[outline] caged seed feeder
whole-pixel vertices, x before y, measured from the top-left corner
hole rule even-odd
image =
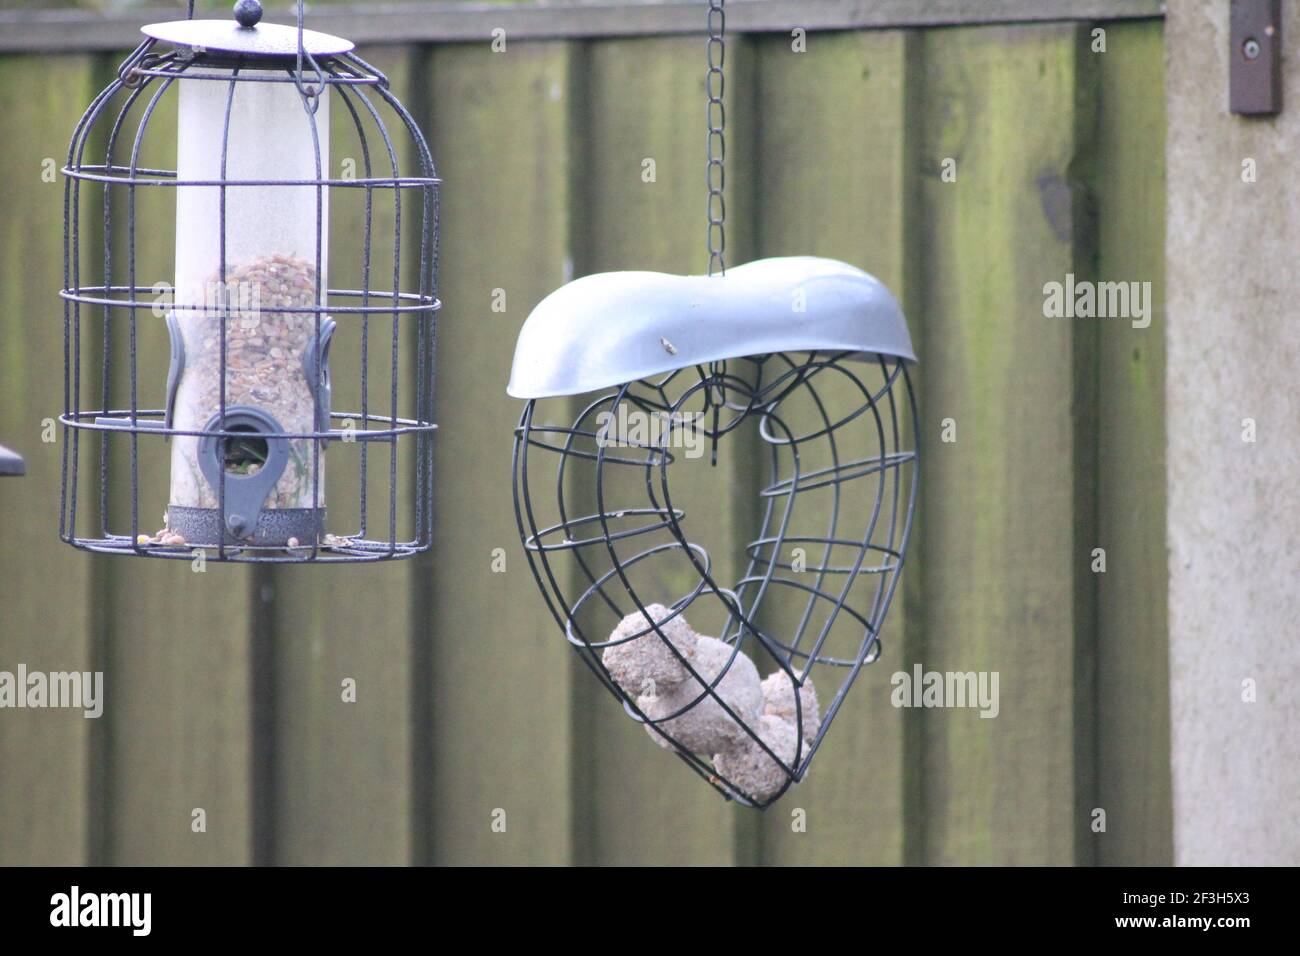
[[[425,139],[383,74],[355,55],[350,41],[305,29],[299,1],[296,27],[263,23],[257,0],[239,0],[227,21],[189,19],[144,26],[145,40],[122,64],[114,81],[92,103],[75,130],[65,172],[65,410],[61,537],[79,548],[110,553],[188,558],[196,547],[228,561],[362,561],[406,557],[428,549],[431,537],[433,360],[436,311],[438,180]],[[170,488],[165,501],[142,495],[150,467],[143,456],[152,443],[169,443]],[[326,458],[347,469],[345,525],[331,529],[326,507]],[[141,247],[174,230],[174,257],[169,266],[142,262]],[[78,473],[82,456],[98,452],[98,497],[87,507]],[[170,364],[153,370],[138,344],[165,327]],[[165,510],[161,530],[149,534],[141,516]],[[347,158],[331,163],[331,147],[341,143]],[[351,215],[331,238],[331,219]],[[340,391],[356,406],[334,408]],[[384,119],[405,131],[395,142]],[[84,249],[91,239],[102,244],[93,257]],[[144,408],[141,391],[160,399]],[[149,270],[170,270],[169,283]]]
[[[677,754],[726,797],[763,809],[803,777],[856,676],[881,653],[880,632],[903,566],[916,495],[915,400],[908,366],[916,359],[900,304],[877,279],[843,262],[813,257],[771,258],[726,270],[722,168],[723,2],[711,0],[709,15],[709,276],[676,276],[647,272],[616,272],[579,278],[547,296],[527,318],[518,339],[508,392],[525,403],[514,441],[513,484],[518,528],[534,577],[558,625],[589,668],[656,742]],[[725,581],[677,495],[693,436],[708,442],[716,465],[719,446],[741,446],[735,491],[756,491],[756,505],[725,506],[749,515],[757,532],[738,559],[735,584]],[[755,454],[765,460],[766,481],[746,474]]]

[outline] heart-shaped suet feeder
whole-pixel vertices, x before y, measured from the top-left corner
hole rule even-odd
[[[580,278],[546,297],[531,314],[519,335],[508,392],[526,402],[514,441],[514,493],[519,529],[534,575],[556,621],[588,666],[660,745],[675,751],[724,795],[765,808],[802,777],[856,677],[880,653],[880,633],[904,559],[916,492],[915,401],[907,363],[916,362],[905,319],[895,298],[873,276],[836,260],[796,256],[756,261],[714,277],[619,271]],[[751,514],[755,533],[739,558],[737,580],[721,580],[670,482],[707,441],[715,461],[722,440],[742,445],[732,486],[755,501],[719,505],[733,514]],[[767,476],[746,480],[750,466]]]

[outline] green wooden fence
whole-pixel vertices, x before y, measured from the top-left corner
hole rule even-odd
[[[1171,861],[1163,465],[1163,53],[1159,20],[1106,23],[1106,52],[1094,52],[1093,23],[1063,23],[812,33],[802,54],[783,33],[735,38],[728,51],[730,260],[808,252],[864,266],[902,294],[920,357],[922,480],[916,536],[882,660],[863,673],[806,781],[763,815],[727,804],[640,733],[577,663],[539,601],[516,538],[510,495],[510,439],[519,408],[504,393],[515,334],[534,303],[570,276],[623,267],[699,272],[704,266],[703,45],[696,36],[514,42],[497,54],[484,42],[367,51],[420,113],[445,182],[434,551],[422,560],[376,567],[251,569],[85,556],[57,542],[59,445],[42,443],[42,421],[62,410],[61,184],[41,177],[45,159],[61,160],[75,118],[115,65],[112,56],[61,55],[42,61],[50,79],[32,84],[33,56],[0,57],[0,439],[27,454],[29,476],[0,483],[0,670],[105,670],[107,709],[98,721],[65,711],[0,711],[0,863],[1155,863]],[[1067,277],[1154,283],[1153,324],[1044,318],[1043,285]],[[918,663],[936,670],[1000,672],[1001,714],[894,708],[889,677]],[[704,521],[704,534],[742,544],[744,515],[724,507]],[[357,680],[357,702],[341,701],[343,679]],[[507,572],[493,572],[493,549],[507,550]],[[642,159],[656,159],[655,182],[642,182]],[[1094,548],[1106,549],[1106,573],[1093,573]],[[151,260],[167,278],[167,240]],[[506,290],[506,312],[490,309],[494,289]],[[794,809],[806,810],[807,832],[792,831]],[[206,810],[206,832],[192,832],[194,809]],[[727,464],[743,486],[752,462]],[[957,442],[940,440],[945,418],[955,422]]]

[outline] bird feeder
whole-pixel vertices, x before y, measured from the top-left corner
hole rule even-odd
[[[144,26],[145,41],[122,63],[116,79],[92,104],[75,131],[67,164],[65,321],[69,361],[62,524],[63,539],[92,551],[187,558],[194,548],[214,549],[216,559],[241,561],[373,560],[408,556],[428,548],[431,532],[431,452],[438,181],[424,137],[383,74],[356,56],[348,40],[304,29],[301,3],[296,27],[263,23],[257,0],[239,0],[231,20],[184,20]],[[79,465],[84,435],[98,438],[98,532],[79,533]],[[326,459],[349,458],[357,477],[346,484],[353,525],[332,529],[326,505]],[[144,442],[170,443],[167,501],[141,501]],[[175,236],[170,282],[144,270],[138,247],[168,229]],[[163,326],[170,344],[165,376],[142,360],[139,341]],[[330,229],[340,201],[357,214],[342,231]],[[345,411],[334,406],[341,378],[357,406]],[[81,251],[88,235],[102,239],[102,254],[88,261]],[[144,508],[165,510],[161,530],[141,523]],[[168,191],[167,220],[144,197]],[[117,441],[128,445],[125,481],[112,450]],[[333,343],[346,334],[354,348],[342,356]],[[384,118],[406,134],[396,143]],[[119,488],[129,490],[129,508],[118,503]],[[339,272],[349,277],[347,286],[329,282]],[[331,149],[342,141],[346,165]],[[372,513],[387,498],[382,521]],[[141,392],[160,398],[146,407]]]
[[[528,317],[518,339],[508,393],[525,401],[514,446],[514,495],[521,538],[538,586],[564,635],[630,715],[728,797],[763,808],[801,778],[858,672],[879,655],[881,629],[903,564],[916,492],[916,453],[908,447],[916,409],[908,365],[915,359],[903,313],[890,292],[869,274],[841,262],[811,257],[758,260],[714,277],[619,271],[580,278],[547,296]],[[740,434],[752,425],[767,461],[755,504],[756,533],[745,549],[739,580],[721,581],[686,509],[676,506],[670,479],[684,466],[684,435],[693,428],[714,444]],[[622,423],[648,419],[662,424],[639,435]],[[717,638],[695,633],[710,620]],[[790,311],[796,300],[806,300],[806,312]],[[678,592],[666,593],[665,582],[681,582]]]
[[[904,562],[917,489],[916,408],[909,366],[916,361],[902,308],[881,282],[849,264],[819,257],[773,257],[725,270],[721,192],[721,0],[710,3],[709,235],[711,276],[683,276],[630,271],[580,277],[547,296],[531,313],[518,336],[508,393],[525,402],[515,435],[512,481],[519,532],[533,575],[557,624],[588,667],[658,745],[673,751],[726,797],[762,809],[802,778],[859,672],[881,654],[881,632]],[[702,509],[684,508],[678,477],[687,468],[694,438],[709,442],[715,465],[719,447],[738,446],[733,491],[753,500],[704,500]],[[728,555],[739,575],[725,580],[697,522],[701,512],[748,516],[753,536],[741,554]]]

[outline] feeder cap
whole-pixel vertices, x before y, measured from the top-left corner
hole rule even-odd
[[[299,32],[296,26],[260,22],[262,13],[261,6],[256,0],[241,0],[235,5],[234,19],[220,20],[181,20],[149,24],[141,28],[142,33],[154,39],[197,50],[253,57],[291,57],[297,55],[299,47]],[[304,29],[301,34],[304,51],[314,57],[325,57],[343,54],[354,50],[354,44],[346,39],[312,30]]]
[[[263,10],[261,3],[256,0],[238,0],[233,9],[233,15],[242,28],[254,28],[262,18]]]
[[[0,476],[21,476],[25,474],[25,465],[22,457],[4,446],[0,444]]]
[[[756,261],[730,269],[721,277],[670,275],[652,272],[603,273],[580,278],[551,293],[537,305],[520,330],[507,393],[515,398],[532,399],[580,394],[710,362],[784,352],[847,352],[860,361],[885,356],[916,362],[904,314],[897,300],[878,279],[841,261],[815,257],[780,257]]]

